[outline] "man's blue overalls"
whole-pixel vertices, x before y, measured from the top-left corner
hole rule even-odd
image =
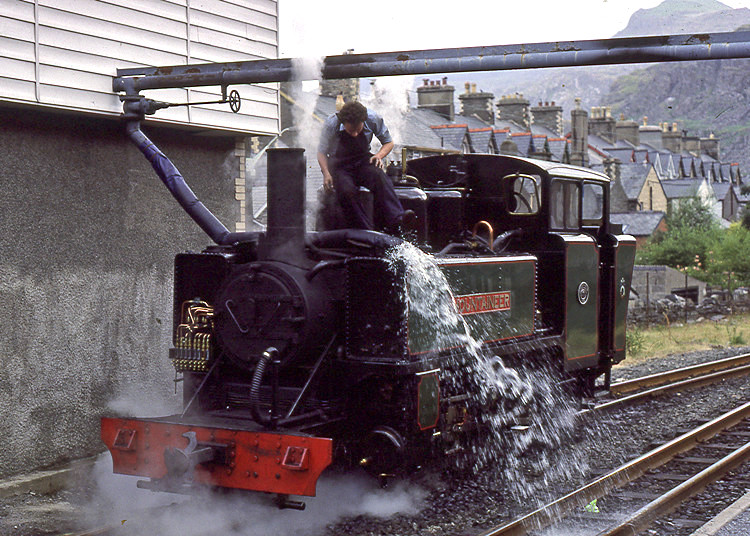
[[[337,148],[330,160],[334,188],[348,227],[373,230],[392,230],[400,223],[404,210],[394,191],[390,178],[381,170],[369,162],[370,157],[368,139],[361,133],[354,138],[344,130],[339,130]],[[359,200],[358,189],[362,186],[366,188],[373,194],[373,217],[364,210]]]

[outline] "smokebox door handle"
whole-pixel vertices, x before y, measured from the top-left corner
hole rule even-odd
[[[240,332],[243,334],[249,333],[249,328],[241,326],[235,314],[231,308],[236,304],[231,300],[226,300],[225,305],[226,309]]]

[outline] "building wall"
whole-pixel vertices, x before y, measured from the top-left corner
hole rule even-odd
[[[101,451],[98,417],[119,412],[149,416],[176,410],[180,401],[172,384],[174,373],[167,357],[172,327],[171,310],[173,255],[186,249],[199,250],[211,242],[177,204],[139,151],[126,140],[119,120],[50,113],[28,108],[17,109],[0,106],[0,216],[3,232],[0,236],[0,294],[3,298],[5,321],[0,324],[0,437],[4,437],[0,455],[0,476],[18,473]],[[143,130],[175,163],[202,202],[232,231],[240,219],[241,205],[234,197],[244,151],[235,137],[199,136],[188,131],[153,127],[147,121]]]
[[[730,188],[725,197],[722,204],[722,217],[727,220],[734,221],[738,219],[740,206],[739,201],[732,188]]]
[[[163,66],[273,58],[278,54],[278,30],[277,0],[40,0],[14,0],[0,4],[0,100],[116,116],[122,111],[119,99],[112,91],[112,79],[118,69],[140,66]],[[233,114],[227,105],[209,105],[190,108],[172,108],[158,113],[158,121],[259,133],[274,133],[278,131],[278,97],[276,84],[232,86],[240,92],[243,101],[240,113]],[[191,89],[173,89],[145,92],[146,96],[168,102],[199,102],[218,99],[220,88]]]
[[[668,201],[665,193],[654,167],[650,168],[642,189],[638,197],[638,202],[639,210],[667,212]]]

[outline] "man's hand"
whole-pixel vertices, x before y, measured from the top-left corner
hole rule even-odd
[[[333,191],[334,187],[333,186],[333,181],[332,176],[329,171],[328,173],[327,171],[323,173],[323,186],[325,191]]]
[[[377,155],[373,155],[369,160],[370,164],[374,164],[378,169],[385,170],[386,167],[382,159],[382,158]]]
[[[334,190],[332,176],[329,169],[328,164],[328,157],[324,154],[318,151],[317,158],[321,171],[323,175],[323,184],[324,190],[329,192]]]
[[[370,158],[369,162],[374,165],[378,168],[382,170],[386,170],[386,165],[383,159],[387,157],[392,150],[394,146],[394,142],[391,141],[384,144],[376,154]]]

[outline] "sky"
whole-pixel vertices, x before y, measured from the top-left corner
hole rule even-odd
[[[316,57],[341,54],[352,48],[357,53],[445,48],[608,38],[625,28],[631,15],[639,9],[648,9],[660,4],[662,0],[432,0],[378,0],[365,2],[360,0],[279,0],[279,27],[280,57]],[[731,8],[750,7],[750,0],[721,0]]]

